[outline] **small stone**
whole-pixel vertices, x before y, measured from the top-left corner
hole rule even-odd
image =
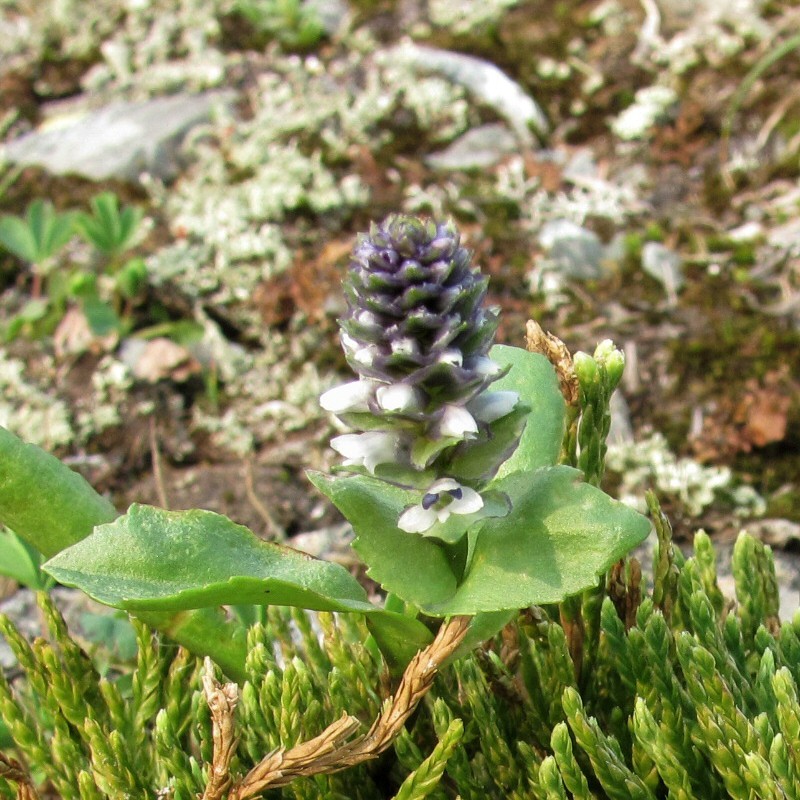
[[[471,130],[465,133],[444,150],[430,154],[425,160],[429,167],[441,171],[463,171],[487,168],[497,163],[505,156],[518,150],[518,140],[503,124],[487,124]]]
[[[348,4],[343,0],[304,0],[302,6],[314,15],[321,25],[327,36],[333,37],[343,32],[348,26],[352,15]]]
[[[210,120],[215,105],[231,103],[235,95],[232,91],[166,97],[135,103],[115,103],[75,118],[50,121],[47,128],[30,133],[8,143],[4,149],[4,156],[9,162],[25,166],[36,165],[56,174],[77,174],[96,181],[113,179],[135,181],[145,172],[163,180],[173,177],[178,173],[180,143],[187,132],[196,125]]]
[[[761,223],[754,221],[749,221],[727,232],[727,236],[731,240],[738,243],[750,243],[755,242],[763,238],[764,234],[764,229]]]
[[[489,106],[508,123],[523,146],[532,148],[535,143],[531,130],[543,138],[549,130],[549,125],[543,111],[533,98],[516,82],[510,78],[496,65],[476,57],[440,49],[417,45],[409,41],[387,51],[388,59],[398,59],[421,71],[437,73],[462,86],[479,101]]]
[[[119,356],[122,362],[126,364],[136,378],[151,383],[156,383],[161,380],[169,379],[179,383],[184,382],[192,376],[200,372],[200,366],[187,349],[164,337],[158,337],[145,342],[135,339],[126,339],[121,346]]]
[[[749,521],[747,528],[749,533],[772,547],[784,548],[793,543],[800,543],[800,523],[793,522],[787,519],[776,518]]]
[[[642,269],[649,275],[659,282],[665,289],[669,303],[673,306],[677,301],[677,294],[683,286],[685,281],[682,269],[682,260],[679,254],[659,242],[646,242],[642,249],[641,258]]]
[[[567,277],[582,280],[589,280],[601,277],[605,249],[601,240],[595,233],[567,219],[556,219],[545,224],[539,234],[539,242],[546,254],[547,266]]]

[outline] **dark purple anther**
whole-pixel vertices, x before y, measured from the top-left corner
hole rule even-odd
[[[439,493],[426,493],[423,497],[421,503],[422,508],[426,510],[430,509],[438,501],[440,496]]]

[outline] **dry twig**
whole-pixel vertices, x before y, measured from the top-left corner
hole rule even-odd
[[[160,451],[158,443],[156,424],[155,417],[151,415],[149,429],[149,438],[155,487],[159,502],[162,508],[169,509],[169,504],[164,482],[163,477]]]
[[[269,754],[239,783],[233,786],[227,800],[245,800],[256,797],[266,790],[285,786],[296,778],[337,772],[374,758],[389,747],[430,687],[441,665],[457,648],[466,634],[471,617],[454,617],[442,626],[432,644],[418,653],[409,664],[393,697],[385,703],[381,713],[367,733],[349,742],[344,742],[361,723],[354,717],[344,715],[315,738],[287,750],[281,748]],[[204,800],[220,797],[207,791]],[[213,761],[217,762],[216,734]]]
[[[213,758],[210,775],[202,800],[220,800],[231,785],[230,764],[237,747],[234,724],[234,713],[238,700],[238,686],[234,683],[219,684],[214,677],[214,669],[211,660],[206,657],[203,684],[205,696],[211,712],[212,722]]]
[[[256,493],[254,485],[253,466],[252,460],[248,458],[244,462],[244,477],[245,491],[249,502],[265,523],[267,533],[276,541],[285,541],[286,534],[282,527],[276,521],[269,509],[261,500]]]
[[[550,361],[556,371],[561,392],[569,406],[577,408],[579,404],[579,384],[574,368],[572,356],[564,343],[551,333],[545,332],[535,320],[529,320],[526,325],[526,347],[529,352],[542,354]]]
[[[16,800],[39,800],[39,796],[32,784],[28,775],[22,765],[17,761],[0,753],[0,777],[4,778],[17,784]]]

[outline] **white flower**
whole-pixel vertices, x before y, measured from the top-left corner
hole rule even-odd
[[[361,344],[346,333],[342,332],[340,337],[345,353],[357,363],[370,368],[373,364],[378,351],[374,345],[361,346]]]
[[[397,524],[400,529],[410,533],[422,533],[428,530],[437,522],[444,523],[451,514],[468,515],[480,510],[484,504],[482,497],[473,489],[463,486],[453,479],[445,478],[433,483],[425,493],[420,504],[407,507],[400,516]]]
[[[442,437],[462,439],[471,437],[478,432],[477,424],[471,413],[462,406],[451,404],[446,404],[441,418],[438,423],[437,430],[438,435]]]
[[[473,399],[468,405],[469,410],[475,418],[488,424],[509,414],[515,407],[519,401],[519,393],[512,391],[498,391],[494,392],[483,392]]]
[[[383,410],[391,412],[415,412],[421,410],[421,401],[418,390],[407,384],[401,383],[381,386],[377,389],[376,398],[379,405]]]
[[[500,373],[502,368],[488,356],[475,356],[468,359],[464,362],[464,367],[469,370],[483,377],[492,377]]]
[[[463,355],[460,349],[450,349],[444,350],[438,355],[437,362],[448,364],[455,366],[461,367],[463,362]]]
[[[333,388],[323,393],[320,398],[320,405],[325,410],[337,414],[348,412],[364,412],[369,411],[368,403],[374,392],[374,385],[370,382],[362,380],[356,380]]]
[[[358,465],[366,467],[369,472],[373,474],[377,465],[397,461],[400,442],[400,435],[394,432],[382,431],[369,431],[358,434],[347,434],[336,437],[330,441],[331,447],[346,458],[344,466]]]

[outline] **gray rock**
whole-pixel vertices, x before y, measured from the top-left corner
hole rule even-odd
[[[767,518],[769,519],[756,520],[748,523],[747,530],[751,534],[772,547],[784,548],[794,543],[800,542],[800,524],[786,519],[778,518]]]
[[[236,94],[232,90],[191,96],[179,95],[134,103],[114,103],[56,127],[30,133],[8,143],[4,149],[5,158],[12,163],[28,166],[35,165],[57,174],[76,174],[98,181],[112,179],[136,181],[144,171],[162,179],[173,177],[179,169],[179,147],[184,136],[193,126],[210,120],[215,105],[231,103]]]
[[[605,250],[601,240],[594,232],[582,227],[567,219],[556,219],[545,224],[539,234],[539,243],[545,251],[548,268],[555,270],[567,277],[582,280],[596,279],[602,275],[602,262]]]
[[[531,130],[543,138],[549,130],[549,125],[543,111],[533,98],[516,82],[510,78],[497,66],[482,59],[445,50],[423,46],[407,41],[386,52],[385,57],[402,61],[421,71],[438,73],[464,88],[479,101],[489,106],[509,124],[523,146],[532,148],[535,143]]]
[[[490,167],[507,155],[518,150],[518,140],[503,124],[488,124],[468,131],[443,150],[429,155],[425,160],[431,168],[441,171],[472,170]]]
[[[682,269],[682,260],[679,254],[659,242],[646,242],[642,249],[641,260],[642,267],[645,272],[659,282],[665,289],[669,303],[674,305],[677,300],[677,294],[683,286],[685,281]]]
[[[326,34],[332,37],[342,33],[349,25],[351,17],[350,7],[345,0],[304,0],[303,6],[315,14]]]

